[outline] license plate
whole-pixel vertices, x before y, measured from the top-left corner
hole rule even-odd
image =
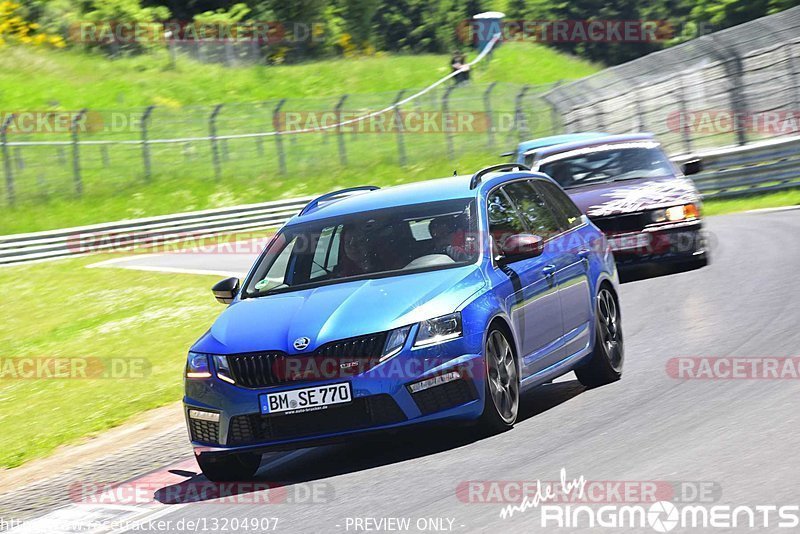
[[[346,382],[321,386],[315,386],[279,392],[263,394],[259,395],[261,414],[294,413],[325,409],[329,406],[347,403],[352,400],[350,383]]]
[[[650,234],[646,233],[640,234],[633,234],[621,236],[616,236],[609,239],[609,242],[613,251],[634,250],[646,251],[650,245]]]

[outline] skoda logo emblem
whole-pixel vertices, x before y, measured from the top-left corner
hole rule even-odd
[[[306,337],[301,337],[294,340],[293,345],[296,350],[301,351],[305,349],[309,346],[310,342],[310,339]]]

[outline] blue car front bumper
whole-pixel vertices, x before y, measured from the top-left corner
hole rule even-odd
[[[483,411],[485,363],[479,349],[482,345],[482,334],[468,338],[460,338],[427,348],[405,349],[395,357],[359,375],[316,381],[294,382],[268,388],[245,388],[225,382],[215,376],[205,379],[187,379],[184,401],[186,421],[195,454],[227,454],[235,452],[258,452],[303,448],[333,441],[353,435],[445,420],[464,421],[477,419]],[[324,409],[299,413],[277,414],[261,414],[259,396],[269,392],[277,392],[318,385],[342,383],[346,381],[351,385],[352,399],[349,403],[329,406]],[[419,391],[412,391],[411,385],[436,376],[446,376],[448,380]],[[219,415],[219,421],[202,420],[190,417],[190,409]]]

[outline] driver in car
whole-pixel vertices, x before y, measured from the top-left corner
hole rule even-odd
[[[458,226],[456,217],[450,216],[443,216],[432,219],[429,224],[429,232],[432,238],[433,244],[433,254],[445,254],[456,262],[466,261],[470,257],[464,247],[465,236],[463,235],[463,231],[458,230]]]
[[[334,274],[338,277],[342,277],[355,276],[372,272],[376,270],[375,259],[369,248],[366,232],[360,228],[352,226],[345,226],[342,230],[342,239],[344,256],[335,269]]]

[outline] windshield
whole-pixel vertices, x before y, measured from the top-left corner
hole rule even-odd
[[[617,148],[592,152],[563,158],[543,164],[539,169],[550,176],[565,189],[585,186],[597,183],[611,182],[635,179],[669,176],[674,174],[674,169],[671,163],[660,148],[654,147],[633,147],[629,148]]]
[[[351,280],[446,268],[475,262],[478,256],[477,223],[474,199],[459,199],[364,212],[286,227],[271,243],[261,258],[246,285],[244,293],[245,298]]]

